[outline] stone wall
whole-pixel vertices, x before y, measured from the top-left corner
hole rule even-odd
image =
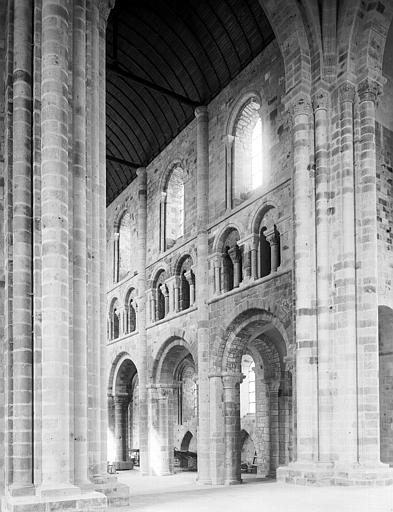
[[[293,349],[292,305],[292,264],[291,195],[291,157],[290,124],[282,100],[284,92],[283,66],[277,44],[273,42],[263,53],[258,56],[208,105],[209,121],[209,223],[207,227],[209,255],[208,282],[208,315],[210,327],[209,340],[210,367],[216,365],[221,342],[218,338],[238,315],[248,310],[265,310],[281,324],[287,343],[285,353],[292,357]],[[188,254],[192,262],[190,269],[194,276],[198,270],[196,211],[196,121],[192,121],[147,168],[146,330],[148,386],[160,384],[163,360],[173,373],[178,363],[176,350],[170,349],[178,342],[183,344],[198,367],[198,324],[200,320],[197,302],[192,302],[187,310],[181,312],[173,301],[180,263]],[[264,153],[263,184],[240,205],[230,208],[225,183],[231,179],[226,143],[231,123],[250,94],[257,94],[261,99],[260,113],[263,125],[263,149]],[[107,208],[107,311],[115,298],[124,306],[128,290],[136,288],[137,330],[129,336],[121,328],[119,339],[108,342],[108,380],[122,357],[128,357],[134,362],[138,372],[144,371],[141,356],[141,334],[138,330],[138,277],[136,268],[131,270],[126,278],[115,283],[112,272],[118,220],[124,211],[129,211],[133,221],[132,232],[136,239],[138,183],[134,182]],[[159,252],[162,245],[162,212],[165,188],[169,174],[175,166],[181,166],[184,173],[184,235],[165,251]],[[235,244],[239,247],[243,259],[240,282],[229,293],[216,287],[217,270],[216,265],[217,255],[227,228],[236,230]],[[272,269],[265,278],[261,276],[258,239],[261,227],[266,224],[272,236],[274,226],[278,229],[280,241],[280,258],[278,269]],[[173,446],[179,448],[184,435],[190,430],[196,450],[196,417],[179,426],[176,419],[177,409],[171,397],[164,418],[172,417],[174,431],[171,437]],[[165,281],[169,295],[168,311],[163,319],[157,320],[155,310],[160,291],[155,289],[156,277],[165,270]],[[151,407],[162,407],[160,391],[151,390]],[[159,433],[162,428],[153,415],[148,428]],[[195,296],[201,298],[196,275]],[[163,443],[164,453],[168,448],[168,440]],[[131,243],[130,252],[136,244],[136,240]],[[222,421],[211,416],[210,421]],[[249,262],[254,258],[254,266]],[[169,468],[174,464],[169,460]]]

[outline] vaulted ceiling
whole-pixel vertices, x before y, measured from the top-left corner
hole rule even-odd
[[[107,203],[111,202],[135,177],[136,166],[149,164],[181,130],[193,119],[195,106],[208,103],[259,53],[274,39],[272,30],[258,0],[118,0],[108,20],[107,37]]]

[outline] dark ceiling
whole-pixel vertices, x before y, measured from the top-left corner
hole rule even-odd
[[[134,178],[137,165],[148,165],[193,118],[195,105],[208,103],[259,53],[274,39],[272,30],[258,0],[118,0],[108,20],[107,39],[107,200],[109,205]]]

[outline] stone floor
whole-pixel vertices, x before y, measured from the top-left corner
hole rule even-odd
[[[141,477],[137,470],[118,473],[118,479],[131,487],[131,506],[111,509],[115,512],[186,512],[244,512],[255,511],[278,512],[393,512],[393,487],[377,488],[358,488],[324,487],[314,488],[280,484],[270,480],[266,481],[257,479],[251,475],[247,475],[243,484],[238,486],[224,487],[209,487],[198,485],[195,481],[196,473],[180,473],[175,475],[162,477]]]

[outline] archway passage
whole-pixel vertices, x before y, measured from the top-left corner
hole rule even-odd
[[[256,464],[257,460],[257,454],[253,440],[250,436],[247,431],[243,430],[242,429],[240,437],[241,461],[241,473],[256,473],[257,468]]]
[[[379,385],[380,407],[380,450],[381,462],[389,464],[393,467],[393,310],[386,306],[379,306],[378,310],[379,336]]]
[[[114,463],[115,468],[119,470],[129,469],[133,468],[134,463],[139,463],[139,381],[136,367],[133,361],[126,355],[118,363],[114,370],[114,382],[108,413],[109,421],[108,444],[108,457],[109,461]]]
[[[149,399],[150,407],[149,437],[150,441],[150,467],[152,473],[161,475],[172,474],[176,468],[196,470],[196,436],[190,432],[196,432],[197,424],[197,402],[196,367],[192,356],[184,341],[179,339],[174,339],[163,349],[156,361],[153,371],[153,377],[154,383],[150,389],[150,395]]]
[[[225,469],[224,482],[235,483],[241,480],[241,471],[247,464],[247,471],[254,472],[263,477],[275,477],[278,466],[291,462],[293,425],[292,402],[292,374],[285,369],[284,359],[287,354],[286,344],[280,331],[275,327],[267,314],[252,311],[244,314],[230,335],[224,348],[222,365],[224,406],[225,450]],[[250,439],[246,443],[246,433]]]

